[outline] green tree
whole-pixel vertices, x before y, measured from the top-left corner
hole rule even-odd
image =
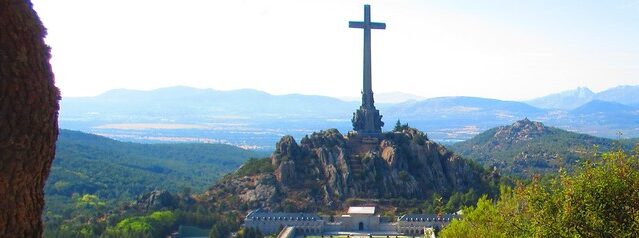
[[[637,155],[631,156],[620,150],[617,150],[603,155],[601,160],[595,163],[586,163],[583,172],[573,177],[562,179],[563,190],[562,197],[564,202],[560,208],[563,216],[563,221],[567,227],[573,227],[572,232],[591,237],[597,236],[602,237],[639,237],[639,167],[637,161]]]
[[[76,203],[76,207],[79,208],[91,208],[100,211],[106,204],[105,202],[99,199],[97,195],[87,194],[77,198]]]
[[[500,215],[499,212],[495,206],[486,196],[482,196],[478,201],[476,207],[469,207],[463,210],[463,220],[455,220],[448,225],[440,234],[443,237],[507,237],[502,226],[503,220]]]
[[[573,175],[562,171],[561,176],[545,181],[536,176],[528,185],[520,184],[513,189],[502,187],[500,199],[493,204],[485,198],[480,199],[475,207],[466,208],[461,220],[453,222],[441,232],[442,237],[468,237],[463,234],[472,231],[473,236],[482,237],[639,237],[639,160],[637,155],[638,147],[633,154],[618,149],[600,155],[594,160],[587,160]]]
[[[393,130],[395,132],[401,132],[406,129],[409,129],[410,128],[408,124],[407,123],[405,124],[401,124],[401,121],[398,119]]]
[[[225,238],[229,237],[230,233],[230,230],[228,224],[220,223],[212,226],[212,228],[209,234],[209,237],[212,238]]]
[[[125,236],[128,237],[161,237],[167,235],[175,227],[177,219],[175,215],[172,211],[158,211],[146,216],[130,217],[118,222],[116,226],[107,229],[106,236],[111,237]]]
[[[244,228],[239,231],[238,232],[237,238],[264,238],[264,236],[259,229],[255,229],[250,227],[248,228]]]
[[[440,194],[436,193],[434,193],[431,198],[432,203],[432,207],[434,210],[436,214],[440,215],[444,213],[444,209],[443,198]]]

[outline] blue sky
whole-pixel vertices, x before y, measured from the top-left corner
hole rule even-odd
[[[276,94],[298,93],[357,98],[361,89],[362,31],[348,28],[348,20],[363,20],[363,4],[372,4],[372,20],[387,23],[387,29],[373,31],[373,90],[377,93],[401,91],[426,97],[447,96],[475,96],[514,100],[522,100],[583,86],[599,91],[619,85],[638,85],[639,79],[639,0],[587,1],[364,1],[336,0],[316,1],[274,0],[270,1],[252,0],[211,1],[199,0],[172,1],[164,0],[58,0],[54,1],[34,0],[34,5],[49,31],[47,42],[52,48],[52,63],[63,97],[96,95],[112,88],[150,89],[178,85],[226,90],[244,88],[253,88]]]

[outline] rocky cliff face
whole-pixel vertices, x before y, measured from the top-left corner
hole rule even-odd
[[[435,193],[446,195],[456,191],[466,191],[471,188],[477,191],[484,191],[488,189],[488,181],[496,179],[496,175],[492,174],[452,153],[442,146],[428,139],[423,133],[413,129],[408,129],[401,132],[390,132],[377,139],[365,138],[355,135],[344,136],[334,128],[304,137],[299,144],[291,136],[285,136],[277,143],[276,148],[270,159],[274,169],[273,174],[261,174],[227,180],[215,186],[208,194],[211,200],[223,193],[236,194],[240,203],[245,204],[249,207],[268,207],[279,210],[283,206],[297,210],[315,210],[340,208],[345,200],[349,198],[376,199],[427,199]]]

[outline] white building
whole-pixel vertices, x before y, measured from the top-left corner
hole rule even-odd
[[[458,216],[449,214],[441,216],[430,214],[409,214],[398,217],[397,222],[384,221],[380,215],[376,215],[376,211],[375,207],[368,206],[366,207],[349,207],[347,214],[334,218],[334,221],[330,221],[329,216],[321,217],[316,214],[306,213],[280,213],[268,212],[260,209],[249,212],[246,217],[244,222],[244,226],[258,229],[265,234],[272,234],[278,232],[286,227],[292,227],[296,236],[310,235],[355,234],[390,235],[423,235],[426,229],[441,228],[454,219],[458,219]]]
[[[439,216],[432,214],[407,214],[399,217],[397,224],[397,231],[402,234],[407,235],[423,235],[425,230],[430,228],[439,229],[451,222],[453,220],[458,218],[458,215],[451,214],[447,214]]]

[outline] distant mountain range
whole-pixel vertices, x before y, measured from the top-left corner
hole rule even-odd
[[[352,114],[360,104],[356,101],[345,101],[330,97],[293,94],[289,95],[274,95],[251,89],[227,91],[181,87],[172,87],[149,91],[127,90],[112,90],[96,97],[63,98],[61,102],[60,127],[94,133],[121,140],[141,142],[217,142],[252,148],[272,149],[274,144],[281,136],[289,134],[297,138],[323,129],[334,128],[344,131],[350,130]],[[444,97],[406,101],[399,103],[377,103],[386,124],[384,130],[390,130],[397,120],[428,133],[430,138],[445,143],[465,140],[487,129],[527,117],[555,127],[602,137],[615,138],[621,131],[625,137],[639,137],[639,108],[633,95],[639,86],[621,86],[595,94],[584,88],[540,98],[527,103],[474,97]],[[551,109],[547,108],[572,108],[568,109]]]
[[[548,95],[525,102],[536,107],[547,109],[554,109],[571,110],[579,107],[596,100],[617,103],[636,107],[639,106],[639,98],[635,95],[639,95],[639,86],[620,86],[608,89],[598,93],[594,93],[590,89],[583,87],[554,94]]]
[[[507,101],[492,99],[472,97],[439,97],[413,102],[408,102],[382,107],[382,111],[386,118],[401,119],[414,126],[429,128],[430,125],[434,125],[445,124],[457,127],[463,127],[469,125],[473,125],[476,127],[491,127],[496,122],[507,122],[528,116],[542,116],[546,111],[521,102]],[[433,131],[434,128],[428,131]]]
[[[297,118],[314,118],[318,116],[322,118],[331,118],[344,116],[338,112],[352,109],[357,103],[344,101],[330,97],[293,94],[287,95],[273,95],[260,91],[249,89],[226,91],[221,91],[210,89],[199,89],[179,86],[148,91],[131,90],[123,89],[112,90],[95,97],[63,98],[61,105],[61,114],[63,118],[79,116],[83,118],[88,114],[99,118],[139,116],[143,118],[147,117],[154,119],[160,117],[170,120],[178,119],[183,120],[186,115],[191,121],[198,121],[213,118],[237,118],[260,119]]]
[[[589,89],[584,87],[579,87],[579,88],[549,95],[531,100],[526,102],[527,103],[534,106],[539,108],[550,109],[559,109],[568,110],[576,108],[585,104],[594,99],[596,94]]]

